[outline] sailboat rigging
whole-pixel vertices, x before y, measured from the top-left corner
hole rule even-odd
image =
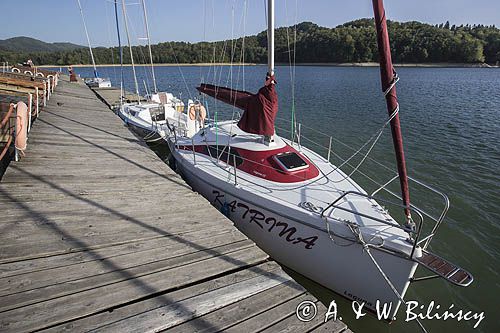
[[[135,90],[137,96],[137,100],[140,105],[140,98],[139,87],[137,79],[136,71],[135,66],[133,54],[131,43],[129,30],[128,23],[125,0],[122,0],[122,6],[123,20],[124,18],[126,32],[129,51],[130,55],[131,63],[133,74]]]
[[[85,83],[89,86],[102,88],[107,87],[111,87],[111,82],[109,78],[99,78],[97,70],[95,60],[93,53],[87,28],[80,0],[77,0],[77,2],[81,16],[88,45],[91,59],[93,67],[94,78],[85,79]]]
[[[114,5],[115,19],[117,35],[118,44],[119,50],[120,72],[120,106],[122,105],[123,101],[123,50],[121,42],[120,27],[118,15],[118,0],[114,0]]]
[[[148,44],[148,48],[151,66],[151,70],[153,85],[155,95],[158,92],[156,80],[154,66],[153,57],[152,52],[150,35],[149,28],[147,12],[145,1],[146,0],[141,0],[145,25]]]
[[[264,136],[263,139],[269,146],[273,144],[275,131],[274,124],[278,108],[278,98],[275,87],[276,82],[274,74],[274,1],[268,1],[268,64],[268,69],[264,86],[256,94],[224,87],[220,87],[209,84],[202,84],[196,89],[200,92],[237,107],[245,111],[238,123],[238,127],[245,132]]]
[[[184,103],[179,99],[173,96],[173,94],[165,92],[158,92],[155,75],[148,22],[145,1],[141,0],[144,17],[144,21],[147,34],[148,45],[154,88],[154,93],[150,94],[144,81],[147,98],[146,102],[141,101],[131,42],[128,23],[125,0],[122,0],[122,11],[125,23],[125,27],[130,55],[137,101],[133,103],[121,103],[118,114],[126,124],[147,141],[158,141],[164,137],[167,129],[166,114],[173,116],[177,115],[178,118],[187,115],[180,115],[184,110]]]

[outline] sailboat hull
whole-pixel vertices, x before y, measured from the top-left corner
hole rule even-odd
[[[140,115],[142,116],[136,116],[132,115],[130,109],[139,107],[135,105],[124,105],[118,109],[117,112],[119,116],[124,122],[134,133],[148,142],[156,142],[163,143],[164,146],[168,146],[163,139],[165,135],[165,123],[158,122],[154,122],[150,120],[150,113],[147,105],[145,105],[143,111],[141,108]],[[155,107],[157,106],[153,104]]]
[[[118,112],[119,116],[130,129],[141,138],[147,138],[153,140],[160,140],[161,136],[152,125],[145,123],[140,122],[136,119],[131,118],[133,117],[128,117],[121,112]]]
[[[317,215],[311,214],[310,219],[294,218],[294,211],[289,211],[275,202],[254,194],[230,182],[222,180],[199,168],[187,157],[186,153],[176,150],[174,144],[170,141],[170,147],[176,162],[177,169],[192,188],[206,198],[214,206],[222,212],[233,222],[235,226],[275,260],[327,288],[348,299],[364,303],[365,309],[373,312],[377,311],[377,300],[381,309],[385,303],[390,308],[388,320],[392,319],[400,305],[400,301],[368,255],[360,244],[342,239],[332,241]],[[371,252],[400,295],[404,296],[417,266],[415,262],[381,249],[371,249]]]
[[[86,85],[91,88],[110,88],[112,87],[110,79],[98,78],[89,78],[91,79],[86,79],[85,82]]]

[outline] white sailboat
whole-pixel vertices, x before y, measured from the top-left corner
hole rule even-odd
[[[111,82],[109,78],[102,78],[98,76],[98,74],[93,53],[84,16],[80,1],[81,0],[77,0],[85,32],[88,44],[90,55],[93,66],[94,78],[88,78],[84,79],[85,84],[90,87],[105,88],[111,88]]]
[[[408,182],[417,181],[406,176],[400,133],[395,129],[395,144],[399,174],[370,195],[351,178],[326,158],[296,142],[282,138],[274,132],[274,120],[278,108],[274,76],[274,0],[268,0],[268,70],[265,86],[256,94],[205,84],[199,86],[198,91],[246,110],[240,120],[206,124],[200,111],[179,119],[173,114],[166,114],[168,133],[166,140],[172,153],[172,163],[191,186],[234,222],[235,226],[278,262],[349,299],[365,303],[366,308],[375,311],[377,301],[390,307],[390,319],[395,315],[411,282],[441,277],[457,285],[467,286],[474,281],[470,273],[426,250],[449,207],[445,194],[445,207],[440,217],[436,218],[409,202]],[[386,123],[399,128],[399,122],[395,86],[397,79],[393,75],[387,30],[382,0],[373,0],[381,63],[382,80],[390,116]],[[387,184],[399,178],[404,192],[397,203],[376,198],[374,194],[386,190]],[[406,218],[401,223],[392,217],[384,206],[404,211]],[[413,278],[418,264],[433,272],[432,276]],[[435,223],[428,234],[422,235],[423,219]],[[190,121],[198,123],[199,131],[186,131]],[[441,195],[429,186],[418,182],[422,186]]]
[[[184,104],[181,100],[170,93],[164,92],[158,92],[154,67],[147,16],[145,0],[141,0],[143,11],[147,37],[154,92],[147,96],[148,102],[141,102],[135,68],[134,60],[130,41],[125,2],[122,1],[123,14],[124,18],[132,65],[135,87],[138,101],[133,103],[122,103],[118,111],[119,116],[124,120],[124,122],[147,141],[155,141],[165,137],[167,129],[166,115],[173,117],[181,118],[184,110]],[[117,4],[115,0],[115,10]]]

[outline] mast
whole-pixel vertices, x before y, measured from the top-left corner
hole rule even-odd
[[[83,12],[81,5],[80,0],[77,0],[81,16],[83,23],[84,28],[87,40],[90,53],[91,59],[93,65],[94,73],[95,78],[99,77],[98,76],[95,62],[91,45],[87,29],[86,24],[84,17]]]
[[[268,0],[267,6],[268,14],[268,19],[267,23],[268,27],[267,33],[268,39],[268,71],[264,86],[255,93],[202,83],[196,90],[202,93],[244,110],[243,114],[238,122],[237,126],[244,132],[263,136],[263,143],[270,145],[274,143],[275,128],[274,124],[278,110],[278,96],[275,88],[274,73],[274,0]]]
[[[389,115],[391,116],[396,112],[390,123],[397,164],[403,203],[405,207],[405,214],[407,218],[407,225],[410,226],[412,225],[410,210],[410,199],[407,173],[399,115],[396,110],[399,109],[395,84],[397,79],[392,63],[390,45],[385,12],[383,2],[383,0],[372,0],[373,5],[375,22],[377,34],[377,39],[380,62],[380,67],[382,90],[384,92]]]
[[[145,0],[141,0],[142,3],[144,18],[146,29],[148,44],[149,53],[151,64],[151,69],[153,82],[154,92],[156,93],[158,92],[157,87],[155,76],[155,74],[153,60],[151,45],[149,29]]]
[[[268,41],[268,72],[270,76],[274,75],[274,0],[268,0],[268,29],[267,33]]]
[[[120,105],[122,104],[123,98],[123,49],[122,49],[120,33],[118,15],[118,0],[114,0],[115,17],[118,41],[119,48],[120,66],[120,73],[121,77],[120,78]]]
[[[122,0],[122,10],[124,18],[126,31],[127,35],[127,38],[129,49],[130,54],[133,73],[136,92],[139,104],[140,102],[139,88],[136,74],[134,61],[133,56],[132,48],[130,40],[130,36],[128,26],[128,22],[126,12],[126,7],[125,0]]]

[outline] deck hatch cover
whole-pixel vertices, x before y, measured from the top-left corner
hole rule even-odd
[[[284,152],[286,153],[281,153],[273,156],[273,158],[280,166],[284,170],[289,172],[301,170],[308,168],[308,164],[300,155],[295,152]]]

